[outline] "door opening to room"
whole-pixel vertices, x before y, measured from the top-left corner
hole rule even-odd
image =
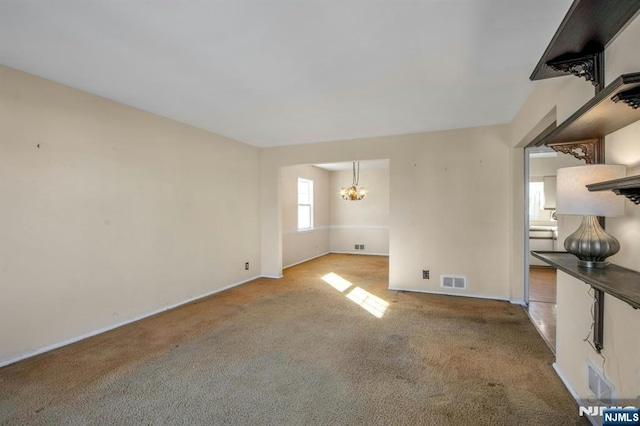
[[[295,165],[280,168],[280,199],[282,234],[282,261],[284,269],[329,253],[389,256],[389,211],[390,207],[389,194],[389,159],[340,162],[336,163]],[[359,188],[366,187],[366,195],[357,200],[347,200],[340,194],[343,188],[352,186],[357,179]],[[358,167],[354,173],[354,163]]]
[[[526,195],[527,207],[525,211],[527,218],[526,226],[528,236],[525,240],[528,246],[527,253],[531,251],[557,251],[557,224],[555,214],[555,176],[557,153],[546,147],[530,148],[526,150]],[[556,330],[556,271],[529,254],[526,259],[526,265],[528,312],[531,319],[541,335],[553,350],[555,350]]]
[[[542,336],[554,351],[556,343],[556,270],[530,255],[529,251],[564,251],[563,244],[558,238],[558,229],[555,208],[555,200],[556,175],[559,168],[581,165],[581,161],[576,159],[570,155],[559,154],[549,148],[543,146],[527,148],[525,152],[526,188],[526,207],[525,211],[527,228],[525,268],[527,288],[528,313],[532,321]]]

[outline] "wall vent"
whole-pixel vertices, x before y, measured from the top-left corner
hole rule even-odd
[[[593,394],[602,405],[609,405],[614,404],[614,386],[606,379],[602,373],[596,366],[589,362],[587,365],[588,386]]]
[[[440,275],[440,281],[441,287],[447,288],[458,289],[467,289],[467,281],[466,277],[462,276]]]

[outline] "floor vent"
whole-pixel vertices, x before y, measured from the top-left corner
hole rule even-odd
[[[587,366],[588,374],[588,386],[591,391],[598,401],[604,405],[609,405],[614,403],[614,387],[604,376],[600,370],[589,362]]]
[[[457,276],[441,275],[440,279],[441,287],[447,288],[460,289],[467,289],[467,282],[466,277],[462,276]]]

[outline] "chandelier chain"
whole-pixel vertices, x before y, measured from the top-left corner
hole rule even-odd
[[[360,170],[359,162],[357,162],[357,174],[356,171],[356,162],[353,162],[353,186],[358,186],[359,184],[359,168]]]

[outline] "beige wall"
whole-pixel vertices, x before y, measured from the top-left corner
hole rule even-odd
[[[559,273],[557,291],[557,339],[556,368],[569,388],[579,397],[585,399],[591,397],[587,381],[587,364],[590,360],[599,368],[604,370],[606,376],[616,387],[618,397],[635,401],[640,397],[640,328],[640,310],[635,310],[625,303],[605,295],[604,336],[604,348],[602,352],[606,362],[583,340],[588,333],[592,324],[591,311],[593,298],[588,294],[589,286],[563,273]],[[581,79],[569,76],[539,82],[513,121],[511,128],[511,142],[515,152],[519,152],[527,135],[550,111],[556,110],[559,124],[594,95],[593,86]],[[626,200],[626,215],[622,218],[607,218],[607,230],[619,239],[622,247],[620,253],[610,259],[613,263],[638,271],[640,267],[640,208]],[[610,82],[622,73],[636,72],[640,70],[640,58],[637,41],[640,37],[640,18],[636,17],[606,50],[606,82]],[[606,137],[606,163],[627,164],[629,176],[640,174],[640,123],[636,123]],[[579,218],[560,216],[558,222],[560,242],[579,225]],[[518,176],[514,175],[514,205],[518,204]],[[512,230],[514,235],[520,233],[520,223],[514,221]],[[516,276],[520,276],[515,257],[512,272]],[[514,168],[518,167],[519,155],[513,155]]]
[[[294,164],[323,163],[385,158],[390,158],[390,200],[389,225],[390,287],[420,291],[440,291],[439,274],[467,275],[469,288],[459,294],[509,299],[511,293],[509,279],[509,238],[510,170],[507,126],[490,126],[486,127],[429,133],[263,149],[261,155],[262,264],[266,276],[280,276],[283,264],[280,251],[272,248],[281,246],[281,234],[278,175],[281,167]],[[422,281],[422,270],[426,268],[430,269],[432,279]]]
[[[584,161],[579,160],[572,156],[560,153],[555,157],[531,158],[530,161],[530,177],[535,178],[542,178],[546,176],[556,176],[557,172],[557,169],[567,167],[579,166],[584,164]]]
[[[281,203],[282,215],[282,254],[284,268],[313,258],[329,252],[330,230],[330,173],[320,168],[308,165],[297,165],[282,168],[280,172]],[[297,178],[308,179],[314,181],[314,230],[297,231]]]
[[[126,321],[247,280],[260,274],[259,149],[38,78],[0,65],[0,364]],[[250,262],[251,269],[245,272],[243,263]]]
[[[352,171],[341,171],[331,172],[331,188],[330,195],[331,217],[330,247],[332,252],[389,255],[389,169],[361,169],[360,174],[360,185],[367,188],[367,194],[365,198],[359,201],[345,201],[340,196],[340,188],[351,185],[352,179]],[[365,250],[354,250],[354,244],[364,244]]]

